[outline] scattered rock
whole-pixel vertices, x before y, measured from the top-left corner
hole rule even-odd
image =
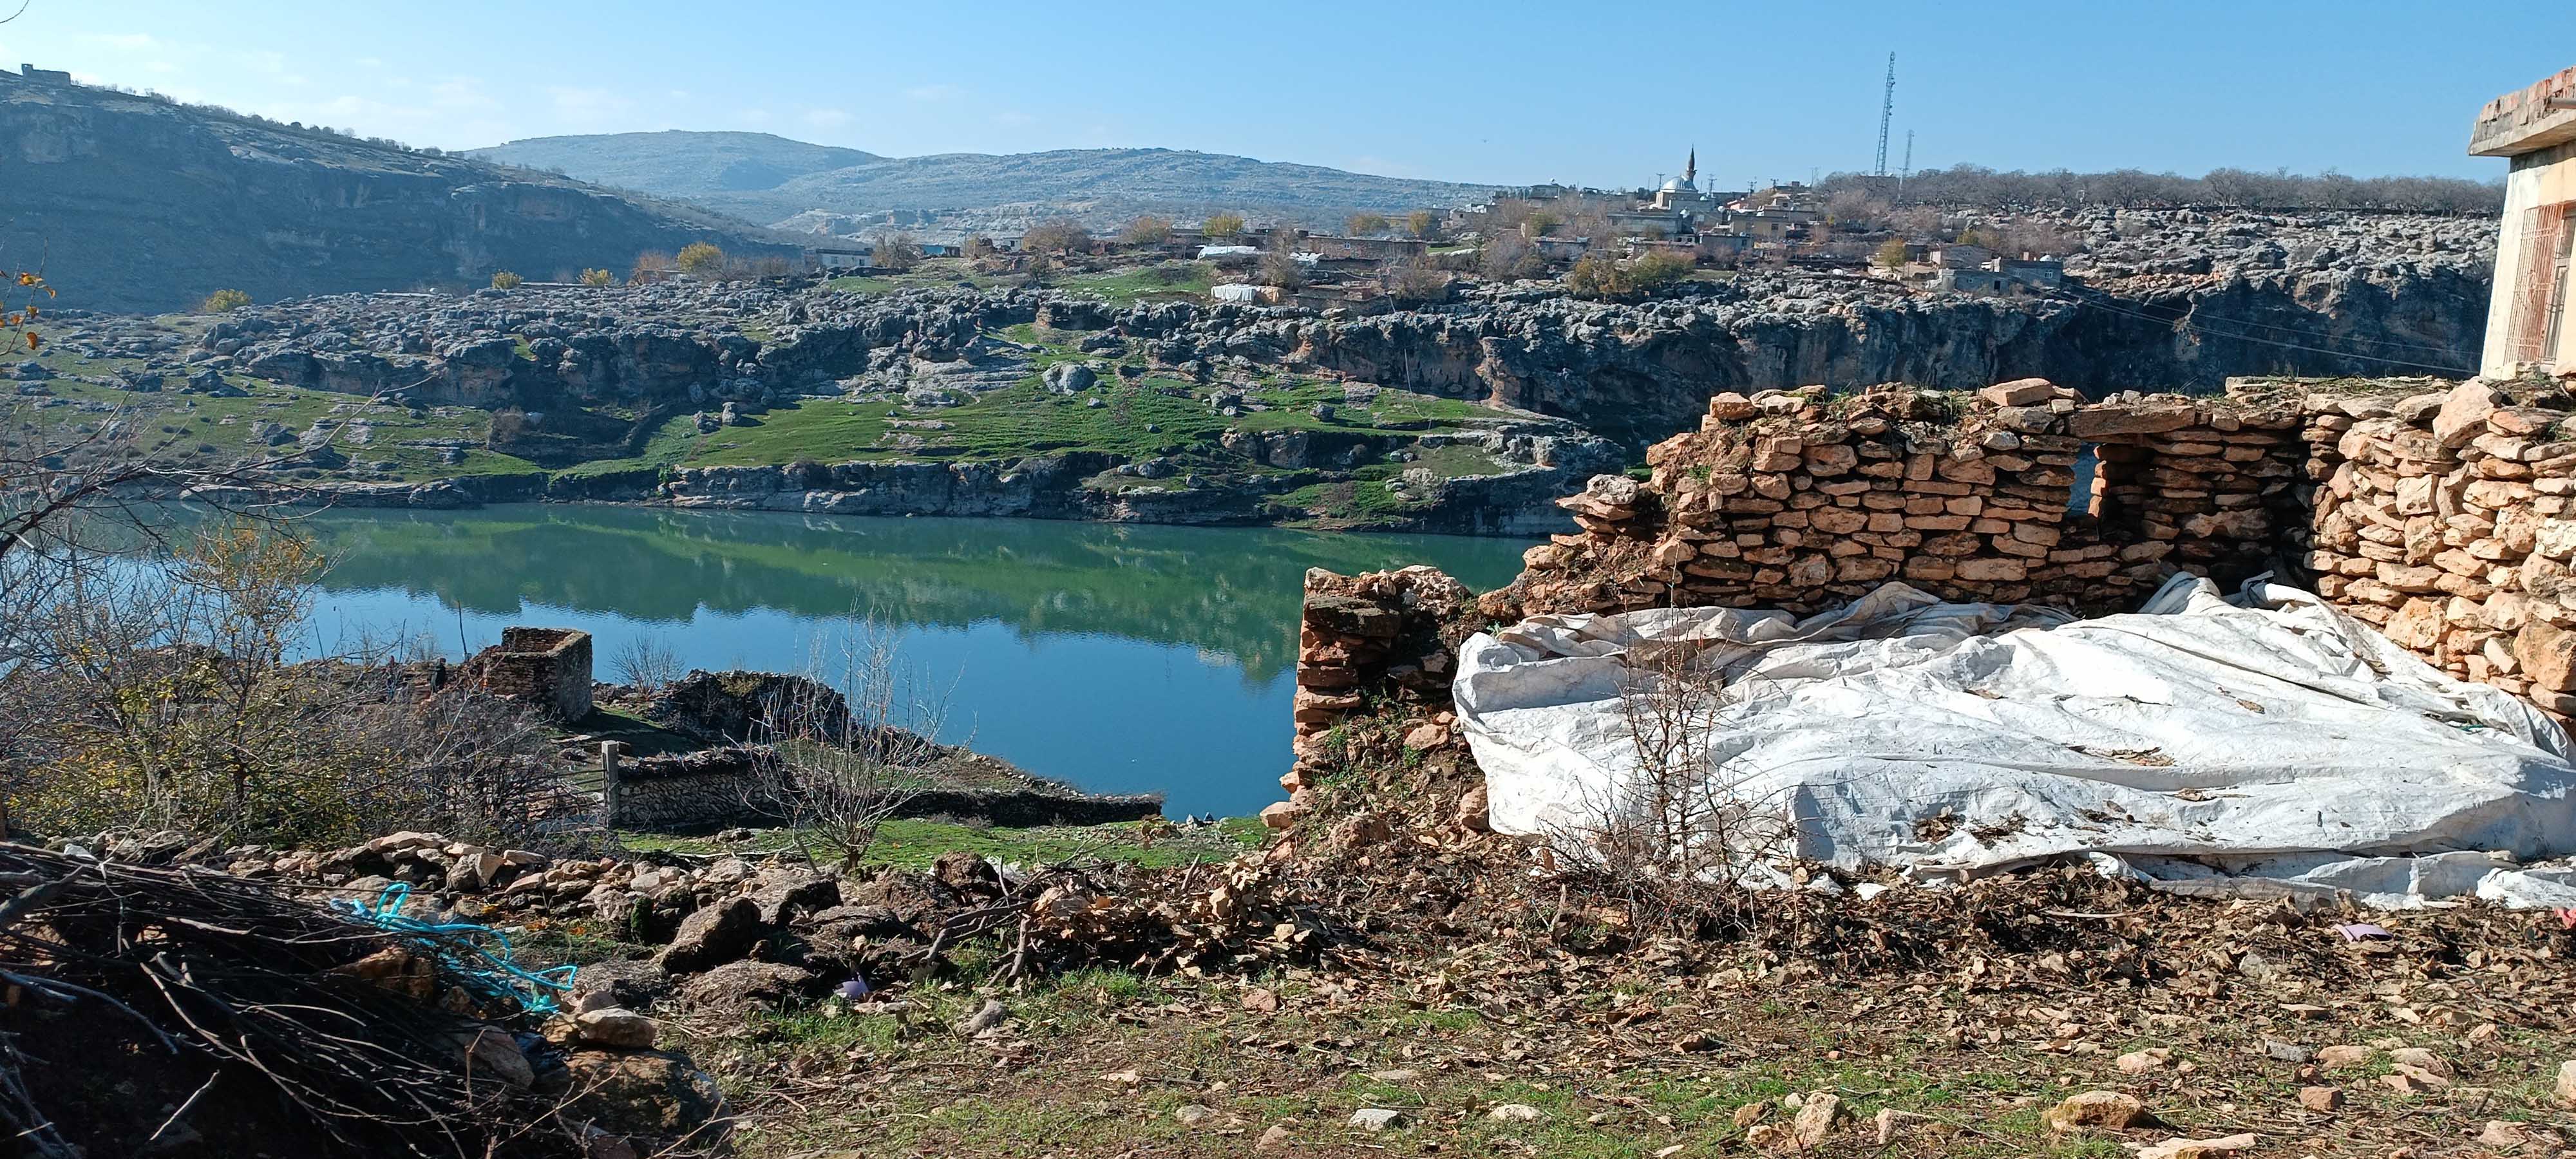
[[[2138,1099],[2125,1093],[2109,1091],[2090,1091],[2068,1097],[2043,1115],[2043,1120],[2051,1131],[2068,1132],[2087,1129],[2120,1130],[2154,1122]]]
[[[1404,1113],[1398,1110],[1383,1108],[1364,1108],[1354,1112],[1348,1122],[1349,1126],[1373,1133],[1402,1128],[1408,1123]]]
[[[2531,1136],[2523,1124],[2501,1120],[2488,1120],[2475,1141],[2486,1147],[2507,1150],[2517,1148],[2530,1141]]]
[[[1008,1017],[1007,1007],[997,999],[988,999],[980,1009],[958,1023],[956,1028],[960,1033],[970,1036],[979,1035],[1000,1026]]]
[[[1491,1121],[1523,1123],[1536,1122],[1546,1118],[1546,1113],[1531,1105],[1519,1103],[1506,1103],[1495,1106],[1485,1115]]]
[[[2302,1107],[2309,1111],[2323,1113],[2337,1111],[2342,1105],[2345,1096],[2341,1088],[2330,1086],[2308,1086],[2300,1089],[2297,1098]]]
[[[1929,1117],[1892,1108],[1880,1108],[1874,1119],[1874,1137],[1876,1145],[1884,1147],[1896,1141],[1910,1124],[1933,1122]]]
[[[755,947],[768,930],[760,918],[759,906],[749,897],[735,897],[699,908],[683,919],[671,943],[659,953],[654,961],[668,974],[698,973],[743,957]]]
[[[610,1007],[577,1014],[574,1019],[579,1039],[584,1043],[605,1048],[625,1050],[650,1050],[654,1046],[658,1028],[650,1018],[631,1010]]]
[[[2192,1140],[2176,1138],[2139,1150],[2136,1159],[2219,1159],[2252,1149],[2259,1144],[2259,1137],[2251,1132],[2212,1139]]]
[[[1818,1092],[1807,1096],[1790,1125],[1791,1142],[1800,1149],[1811,1150],[1820,1147],[1844,1114],[1839,1096],[1830,1093]]]

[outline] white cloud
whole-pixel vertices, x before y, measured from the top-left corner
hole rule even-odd
[[[919,102],[932,102],[953,100],[965,95],[965,90],[958,85],[943,83],[910,87],[904,90],[902,95],[908,100]]]
[[[361,67],[372,69],[382,68],[385,63],[381,58],[373,56],[364,56],[356,59],[353,63]]]
[[[766,108],[754,107],[741,110],[737,115],[738,119],[746,123],[756,125],[765,125],[771,122],[772,114]]]
[[[803,115],[803,119],[807,124],[817,128],[835,128],[849,124],[853,119],[852,114],[844,110],[827,108],[808,109]]]
[[[1028,114],[1017,111],[1003,111],[993,115],[992,120],[997,124],[1014,127],[1025,126],[1035,123],[1036,118]]]

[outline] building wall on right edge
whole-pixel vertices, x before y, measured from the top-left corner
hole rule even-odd
[[[2561,369],[2576,368],[2576,324],[2561,322],[2555,349],[2539,347],[2552,293],[2567,294],[2567,286],[2550,282],[2564,248],[2569,212],[2576,209],[2576,141],[2512,158],[2502,215],[2488,326],[2481,359],[2481,375],[2498,378],[2511,377],[2522,365],[2548,360]]]

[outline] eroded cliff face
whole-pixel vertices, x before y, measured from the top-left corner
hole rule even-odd
[[[1909,296],[1855,282],[1753,278],[1695,297],[1633,305],[1588,303],[1559,296],[1474,303],[1346,321],[1271,316],[1219,308],[1164,327],[1168,357],[1247,355],[1300,360],[1350,377],[1460,397],[1483,398],[1558,417],[1641,447],[1694,424],[1710,395],[1824,384],[1838,389],[1891,381],[1954,390],[2036,375],[2098,396],[2127,388],[2215,392],[2230,377],[2252,375],[2357,376],[2471,372],[2486,319],[2487,282],[2464,269],[2446,267],[2385,276],[2274,273],[2132,277],[2047,298]]]
[[[793,252],[767,243],[740,223],[670,205],[637,201],[561,178],[265,124],[152,99],[79,86],[0,81],[1,242],[12,266],[41,266],[60,292],[59,305],[137,311],[183,309],[217,288],[240,288],[262,301],[303,294],[479,284],[504,268],[534,280],[568,277],[586,266],[625,271],[643,250],[673,250],[694,240],[713,240],[738,255]]]

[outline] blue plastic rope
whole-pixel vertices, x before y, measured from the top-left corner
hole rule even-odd
[[[569,993],[576,966],[568,965],[532,971],[518,965],[506,934],[490,926],[471,922],[430,922],[402,915],[411,887],[405,883],[390,884],[373,905],[345,899],[334,904],[381,929],[412,936],[408,940],[431,950],[444,970],[458,977],[467,989],[486,999],[511,999],[532,1015],[546,1016],[560,1010],[556,995]]]

